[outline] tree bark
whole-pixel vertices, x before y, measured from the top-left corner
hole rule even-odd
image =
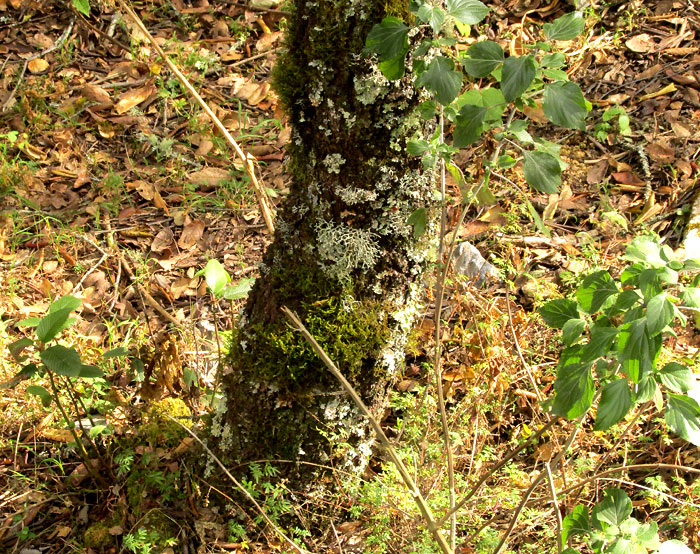
[[[391,82],[383,78],[376,61],[361,54],[369,30],[387,14],[409,20],[406,0],[298,0],[290,23],[285,54],[278,59],[275,86],[287,111],[293,134],[288,149],[292,185],[279,214],[274,240],[266,252],[259,277],[254,286],[239,321],[230,350],[230,367],[224,378],[225,405],[216,418],[211,432],[229,464],[264,459],[293,461],[280,465],[292,490],[308,490],[325,484],[318,464],[346,471],[363,472],[374,440],[365,422],[301,336],[288,325],[280,306],[294,310],[367,403],[379,415],[385,406],[388,387],[400,370],[407,336],[415,314],[423,276],[431,260],[431,230],[417,238],[407,220],[416,209],[433,207],[433,172],[423,170],[420,160],[405,153],[408,140],[427,137],[432,124],[419,118],[418,107],[424,99],[414,88],[409,66],[405,78]]]

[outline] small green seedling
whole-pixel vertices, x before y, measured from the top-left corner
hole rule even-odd
[[[217,259],[210,259],[204,268],[195,275],[204,275],[208,287],[212,294],[217,298],[222,298],[230,300],[237,300],[246,297],[251,289],[255,279],[251,278],[244,278],[235,284],[231,285],[231,277],[222,264]]]

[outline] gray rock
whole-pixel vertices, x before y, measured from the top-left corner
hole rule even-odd
[[[488,281],[499,282],[502,280],[496,267],[485,260],[477,248],[467,241],[458,244],[455,248],[453,259],[453,267],[456,274],[463,275],[472,280],[479,286],[483,286]]]

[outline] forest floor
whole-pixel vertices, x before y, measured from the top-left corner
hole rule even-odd
[[[159,414],[166,411],[197,423],[218,403],[217,380],[222,352],[242,299],[226,300],[211,295],[201,271],[211,258],[221,262],[234,283],[248,284],[270,238],[247,175],[222,137],[128,18],[120,18],[111,1],[93,1],[88,19],[74,9],[88,1],[0,0],[0,289],[0,552],[34,554],[93,552],[280,552],[276,535],[232,501],[222,510],[222,493],[191,468],[196,444]],[[582,39],[559,45],[569,59],[568,73],[593,105],[586,132],[553,130],[536,107],[528,112],[539,135],[558,143],[567,166],[560,194],[529,197],[544,222],[545,235],[533,221],[520,193],[524,182],[518,165],[491,183],[492,201],[471,207],[458,236],[476,246],[506,281],[483,288],[450,274],[443,332],[443,385],[449,405],[460,491],[548,420],[539,402],[550,397],[560,341],[535,312],[544,300],[571,293],[584,273],[597,268],[619,269],[622,252],[635,233],[654,232],[673,248],[681,247],[700,168],[700,9],[692,0],[596,1],[586,10],[587,28]],[[256,1],[156,0],[135,6],[143,22],[248,153],[274,205],[286,195],[285,146],[291,133],[270,82],[270,71],[283,42],[285,7],[263,8]],[[314,552],[418,552],[426,536],[393,471],[377,455],[361,486],[337,499],[343,515],[325,538],[315,538]],[[437,410],[432,392],[423,398],[434,342],[433,297],[428,291],[407,366],[384,425],[413,463],[422,489],[441,507],[447,503]],[[561,488],[595,473],[599,463],[699,465],[700,449],[666,433],[653,404],[610,435],[586,432],[575,441],[564,472],[553,482]],[[496,474],[459,517],[460,552],[491,552],[533,476],[553,457],[572,427],[561,423]],[[105,379],[20,379],[9,346],[34,332],[21,321],[46,315],[52,300],[70,294],[82,300],[74,322],[61,339],[105,373]],[[700,553],[700,487],[678,471],[630,471],[612,476],[631,495],[638,518],[658,521],[663,537],[681,539]],[[490,15],[457,44],[462,49],[485,35],[515,54],[548,22],[573,8],[561,0],[492,0]],[[556,552],[556,521],[547,487],[538,488],[514,529],[508,548],[514,552]],[[476,179],[494,144],[489,138],[458,153],[457,165]],[[678,330],[670,352],[697,365],[700,334],[692,327]],[[46,394],[55,389],[69,420],[77,422],[89,455],[81,459],[63,414]],[[462,192],[448,179],[448,222],[457,223]],[[250,488],[265,492],[270,467],[251,466]],[[629,118],[630,132],[622,137],[618,115],[604,120],[605,110],[620,105]],[[276,514],[295,509],[270,494],[264,507]],[[579,501],[595,499],[603,480],[585,489]],[[570,495],[560,508],[566,514],[578,501]]]

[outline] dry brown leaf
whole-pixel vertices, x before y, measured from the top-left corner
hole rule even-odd
[[[199,220],[192,220],[184,226],[182,233],[178,242],[179,247],[184,250],[188,250],[193,247],[203,234],[204,228],[204,223]]]
[[[677,138],[689,138],[693,134],[691,130],[686,126],[678,121],[672,121],[671,126]]]
[[[60,442],[72,442],[74,439],[73,435],[71,431],[67,429],[63,429],[46,428],[38,432],[41,437],[51,441]],[[80,436],[80,430],[76,429],[76,433]]]
[[[632,172],[628,171],[622,172],[616,172],[612,174],[615,181],[621,184],[635,186],[641,186],[645,185],[645,182]]]
[[[155,85],[151,84],[135,89],[130,90],[121,95],[119,100],[115,106],[115,110],[117,114],[121,115],[127,112],[131,109],[144,101],[157,91]]]
[[[28,62],[27,66],[30,72],[34,74],[40,73],[44,71],[49,67],[49,63],[45,59],[41,58],[37,58]]]
[[[223,168],[211,167],[206,167],[204,169],[190,173],[187,177],[191,183],[197,186],[216,186],[222,182],[229,179],[229,171]]]
[[[133,189],[137,191],[142,198],[149,201],[153,200],[156,189],[154,184],[143,180],[138,180],[126,184],[127,189]]]
[[[670,145],[660,142],[653,142],[647,145],[647,152],[651,158],[653,160],[659,163],[671,163],[677,158],[674,149]]]
[[[609,162],[605,159],[603,159],[589,169],[587,173],[587,183],[590,185],[595,185],[601,183],[605,178],[605,176],[609,167]]]
[[[656,47],[656,44],[651,35],[644,33],[626,40],[625,44],[628,48],[634,52],[641,53],[646,53],[654,51]]]
[[[103,88],[96,85],[88,84],[81,89],[82,96],[91,101],[102,104],[108,103],[110,104],[112,103],[111,98],[108,92]]]
[[[271,33],[264,33],[256,43],[256,50],[261,53],[268,50],[277,42],[283,37],[283,33],[278,31]]]
[[[174,237],[173,233],[171,229],[166,227],[162,229],[157,233],[152,242],[150,247],[153,252],[158,253],[162,253],[172,245],[174,241]]]
[[[153,200],[153,204],[156,208],[161,209],[165,211],[166,215],[169,215],[169,210],[167,205],[165,201],[162,197],[159,191],[156,189],[154,192]]]
[[[170,290],[173,297],[176,300],[185,295],[191,284],[197,284],[197,279],[193,280],[187,277],[180,277],[173,282],[170,287]]]

